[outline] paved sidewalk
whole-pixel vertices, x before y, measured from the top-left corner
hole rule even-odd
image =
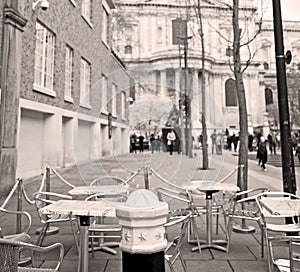
[[[196,149],[194,158],[189,158],[178,154],[158,153],[152,154],[147,152],[140,154],[132,154],[121,156],[104,158],[100,160],[77,166],[57,170],[63,178],[74,185],[82,185],[88,183],[96,177],[103,176],[107,174],[127,178],[138,169],[142,170],[130,184],[133,189],[144,188],[144,166],[147,165],[159,175],[175,184],[184,185],[190,181],[202,178],[219,180],[228,175],[237,166],[237,156],[231,152],[227,151],[222,155],[210,155],[209,164],[209,170],[201,170],[201,154]],[[185,242],[182,253],[189,272],[204,271],[231,272],[248,271],[263,272],[267,271],[266,259],[261,259],[260,240],[260,232],[254,222],[257,231],[252,234],[243,234],[233,233],[231,250],[229,254],[216,250],[206,249],[201,252],[190,252],[193,245]],[[77,271],[78,254],[74,244],[69,225],[68,224],[60,228],[59,234],[45,237],[44,245],[59,241],[63,243],[65,248],[65,257],[60,271],[64,272]],[[272,166],[268,166],[268,172],[259,171],[256,161],[249,161],[249,188],[261,187],[266,186],[272,190],[281,190],[281,170]],[[89,272],[121,272],[122,256],[121,249],[117,249],[119,254],[113,255],[99,251],[95,253],[95,258],[89,257]],[[37,236],[35,232],[40,226],[35,208],[24,200],[23,204],[24,210],[29,211],[33,218],[33,225],[31,231],[32,239],[36,240]],[[24,181],[26,194],[31,198],[33,193],[38,190],[42,180],[42,176]],[[51,174],[51,191],[63,193],[67,193],[70,188],[53,174]],[[205,238],[205,217],[198,219],[197,224],[201,238]],[[1,216],[0,221],[2,229],[10,229],[14,223]],[[149,176],[150,187],[153,188],[162,182],[153,174]],[[221,223],[218,236],[214,233],[214,237],[224,238],[224,223]],[[226,182],[236,184],[236,174],[233,174]],[[53,257],[49,256],[45,261],[44,265],[50,262]],[[183,271],[179,263],[176,264],[177,271]],[[172,229],[173,235],[179,231]],[[13,199],[11,206],[16,205]]]

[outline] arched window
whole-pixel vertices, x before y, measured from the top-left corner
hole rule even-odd
[[[237,92],[235,82],[233,79],[228,79],[225,83],[225,103],[226,107],[236,107],[237,105]]]
[[[263,65],[264,66],[264,70],[269,70],[269,65],[266,61]]]
[[[163,38],[162,31],[162,27],[158,27],[157,30],[157,43],[160,44],[162,43]]]
[[[125,48],[125,54],[132,54],[132,46],[130,45],[126,45]]]
[[[267,88],[265,90],[265,97],[266,105],[269,105],[274,103],[273,100],[273,93],[271,89]]]

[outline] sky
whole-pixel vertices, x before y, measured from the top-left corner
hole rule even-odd
[[[300,1],[298,0],[280,0],[281,6],[282,19],[285,20],[291,20],[300,21]],[[269,11],[264,19],[273,19],[272,12],[272,0],[266,0],[268,1],[264,1],[266,6],[266,7]]]

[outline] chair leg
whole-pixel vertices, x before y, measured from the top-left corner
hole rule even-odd
[[[226,232],[227,240],[227,251],[225,252],[229,253],[230,251],[231,239],[232,229],[233,219],[234,218],[230,217],[228,219],[226,230],[227,234]]]
[[[181,262],[182,266],[184,270],[184,272],[187,272],[188,271],[185,263],[180,253],[179,254],[179,258]]]
[[[262,226],[258,223],[261,233],[261,257],[264,258],[264,239],[265,241],[264,237],[263,226]]]
[[[195,217],[192,217],[191,219],[192,223],[191,223],[193,226],[194,231],[194,235],[196,239],[197,245],[199,252],[200,254],[201,252],[201,246],[199,237],[198,233],[197,226],[196,222]]]
[[[79,246],[80,248],[78,238],[76,235],[76,232],[74,228],[73,224],[75,224],[71,217],[70,216],[69,220],[71,227],[74,240],[78,253],[78,255],[80,250]],[[80,231],[79,228],[79,226],[77,231],[79,232]],[[78,224],[77,225],[78,227]]]
[[[273,270],[273,258],[272,247],[271,243],[268,238],[267,234],[265,234],[265,238],[267,250],[267,256],[268,268],[269,272],[272,272]]]
[[[39,246],[41,246],[43,242],[44,238],[46,234],[46,232],[49,226],[49,223],[45,223],[42,227],[42,229],[41,229],[39,237],[38,236],[36,244]]]
[[[216,212],[216,232],[217,236],[218,234],[219,230],[218,232],[219,228],[219,211],[220,213],[219,207],[217,207]]]

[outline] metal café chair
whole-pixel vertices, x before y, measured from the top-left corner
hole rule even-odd
[[[91,246],[90,251],[92,252],[92,256],[94,259],[94,252],[97,250],[102,250],[115,255],[117,254],[117,251],[111,247],[118,247],[121,239],[121,231],[122,229],[118,222],[111,222],[113,221],[107,222],[105,220],[105,215],[101,217],[96,217],[92,218],[92,222],[89,228],[89,237]],[[96,201],[100,199],[103,199],[107,201],[112,201],[117,203],[121,201],[121,202],[126,201],[123,194],[118,195],[116,194],[107,198],[101,193],[97,193],[87,197],[85,200],[88,201]],[[112,241],[104,241],[107,239],[114,240]]]
[[[267,188],[254,188],[256,189],[251,189],[244,191],[235,193],[232,197],[229,198],[227,207],[225,207],[225,213],[228,218],[227,223],[227,233],[228,239],[227,250],[227,254],[230,250],[232,233],[233,229],[233,224],[238,220],[242,222],[240,226],[241,229],[240,232],[245,234],[247,229],[243,232],[243,224],[246,221],[253,221],[257,223],[260,229],[261,233],[261,256],[264,257],[264,238],[263,227],[261,223],[261,217],[259,208],[256,203],[256,198],[258,194],[269,191]]]
[[[274,242],[283,244],[283,245],[288,247],[288,256],[286,257],[275,257],[275,254],[273,250],[270,253],[272,261],[272,262],[277,268],[280,272],[300,272],[300,236],[278,236],[270,238],[270,242],[274,243]]]
[[[23,242],[19,241],[12,241],[14,240],[0,238],[0,271],[11,271],[26,272],[24,271],[31,272],[54,272],[59,271],[59,269],[63,260],[64,254],[64,248],[61,243],[57,243],[50,245],[46,247],[42,247],[28,243]],[[35,256],[37,252],[41,253],[42,255],[54,250],[59,250],[59,255],[57,260],[51,260],[52,268],[47,267],[43,268],[43,261],[39,262],[35,261]],[[20,251],[24,249],[30,251],[32,256],[32,261],[30,267],[22,267],[18,266]]]
[[[72,197],[67,195],[51,192],[38,192],[34,194],[34,199],[35,205],[40,221],[42,224],[42,228],[39,234],[37,241],[37,245],[41,246],[42,244],[48,228],[50,224],[64,223],[69,222],[70,224],[75,243],[75,244],[79,252],[79,244],[78,240],[77,233],[79,233],[78,219],[70,214],[68,215],[46,215],[40,212],[40,209],[46,206],[59,200],[66,199],[72,199]]]
[[[180,205],[185,204],[186,206],[179,209],[176,209],[170,210],[170,214],[176,214],[179,216],[186,213],[186,211],[190,211],[191,215],[188,220],[187,237],[189,243],[197,243],[197,246],[199,250],[199,252],[201,252],[200,243],[200,241],[197,229],[196,218],[200,216],[199,210],[194,204],[190,196],[188,191],[175,189],[174,188],[162,187],[158,187],[154,189],[157,193],[159,201],[163,201],[167,202],[170,200],[175,200],[179,201]]]
[[[168,222],[164,225],[166,229],[172,226],[180,224],[180,228],[179,233],[175,238],[170,241],[168,241],[168,245],[166,249],[165,250],[165,259],[170,268],[171,271],[174,272],[176,271],[174,267],[174,263],[179,259],[182,265],[184,272],[187,272],[187,268],[185,263],[183,259],[182,260],[181,252],[180,250],[187,233],[188,224],[189,224],[192,213],[193,212],[189,211],[184,214],[179,215],[170,217]],[[168,236],[167,234],[167,238],[168,240]]]
[[[264,192],[256,196],[256,201],[260,211],[261,216],[261,220],[266,244],[268,263],[269,272],[273,271],[274,264],[274,260],[272,256],[273,249],[274,235],[275,233],[280,234],[287,233],[292,234],[300,232],[299,215],[299,211],[294,211],[292,207],[287,210],[286,212],[270,211],[266,205],[268,200],[278,201],[281,206],[280,201],[293,200],[300,200],[300,198],[293,194],[285,192]],[[291,218],[290,223],[285,222],[287,218]],[[295,217],[298,217],[298,220],[295,220]]]

